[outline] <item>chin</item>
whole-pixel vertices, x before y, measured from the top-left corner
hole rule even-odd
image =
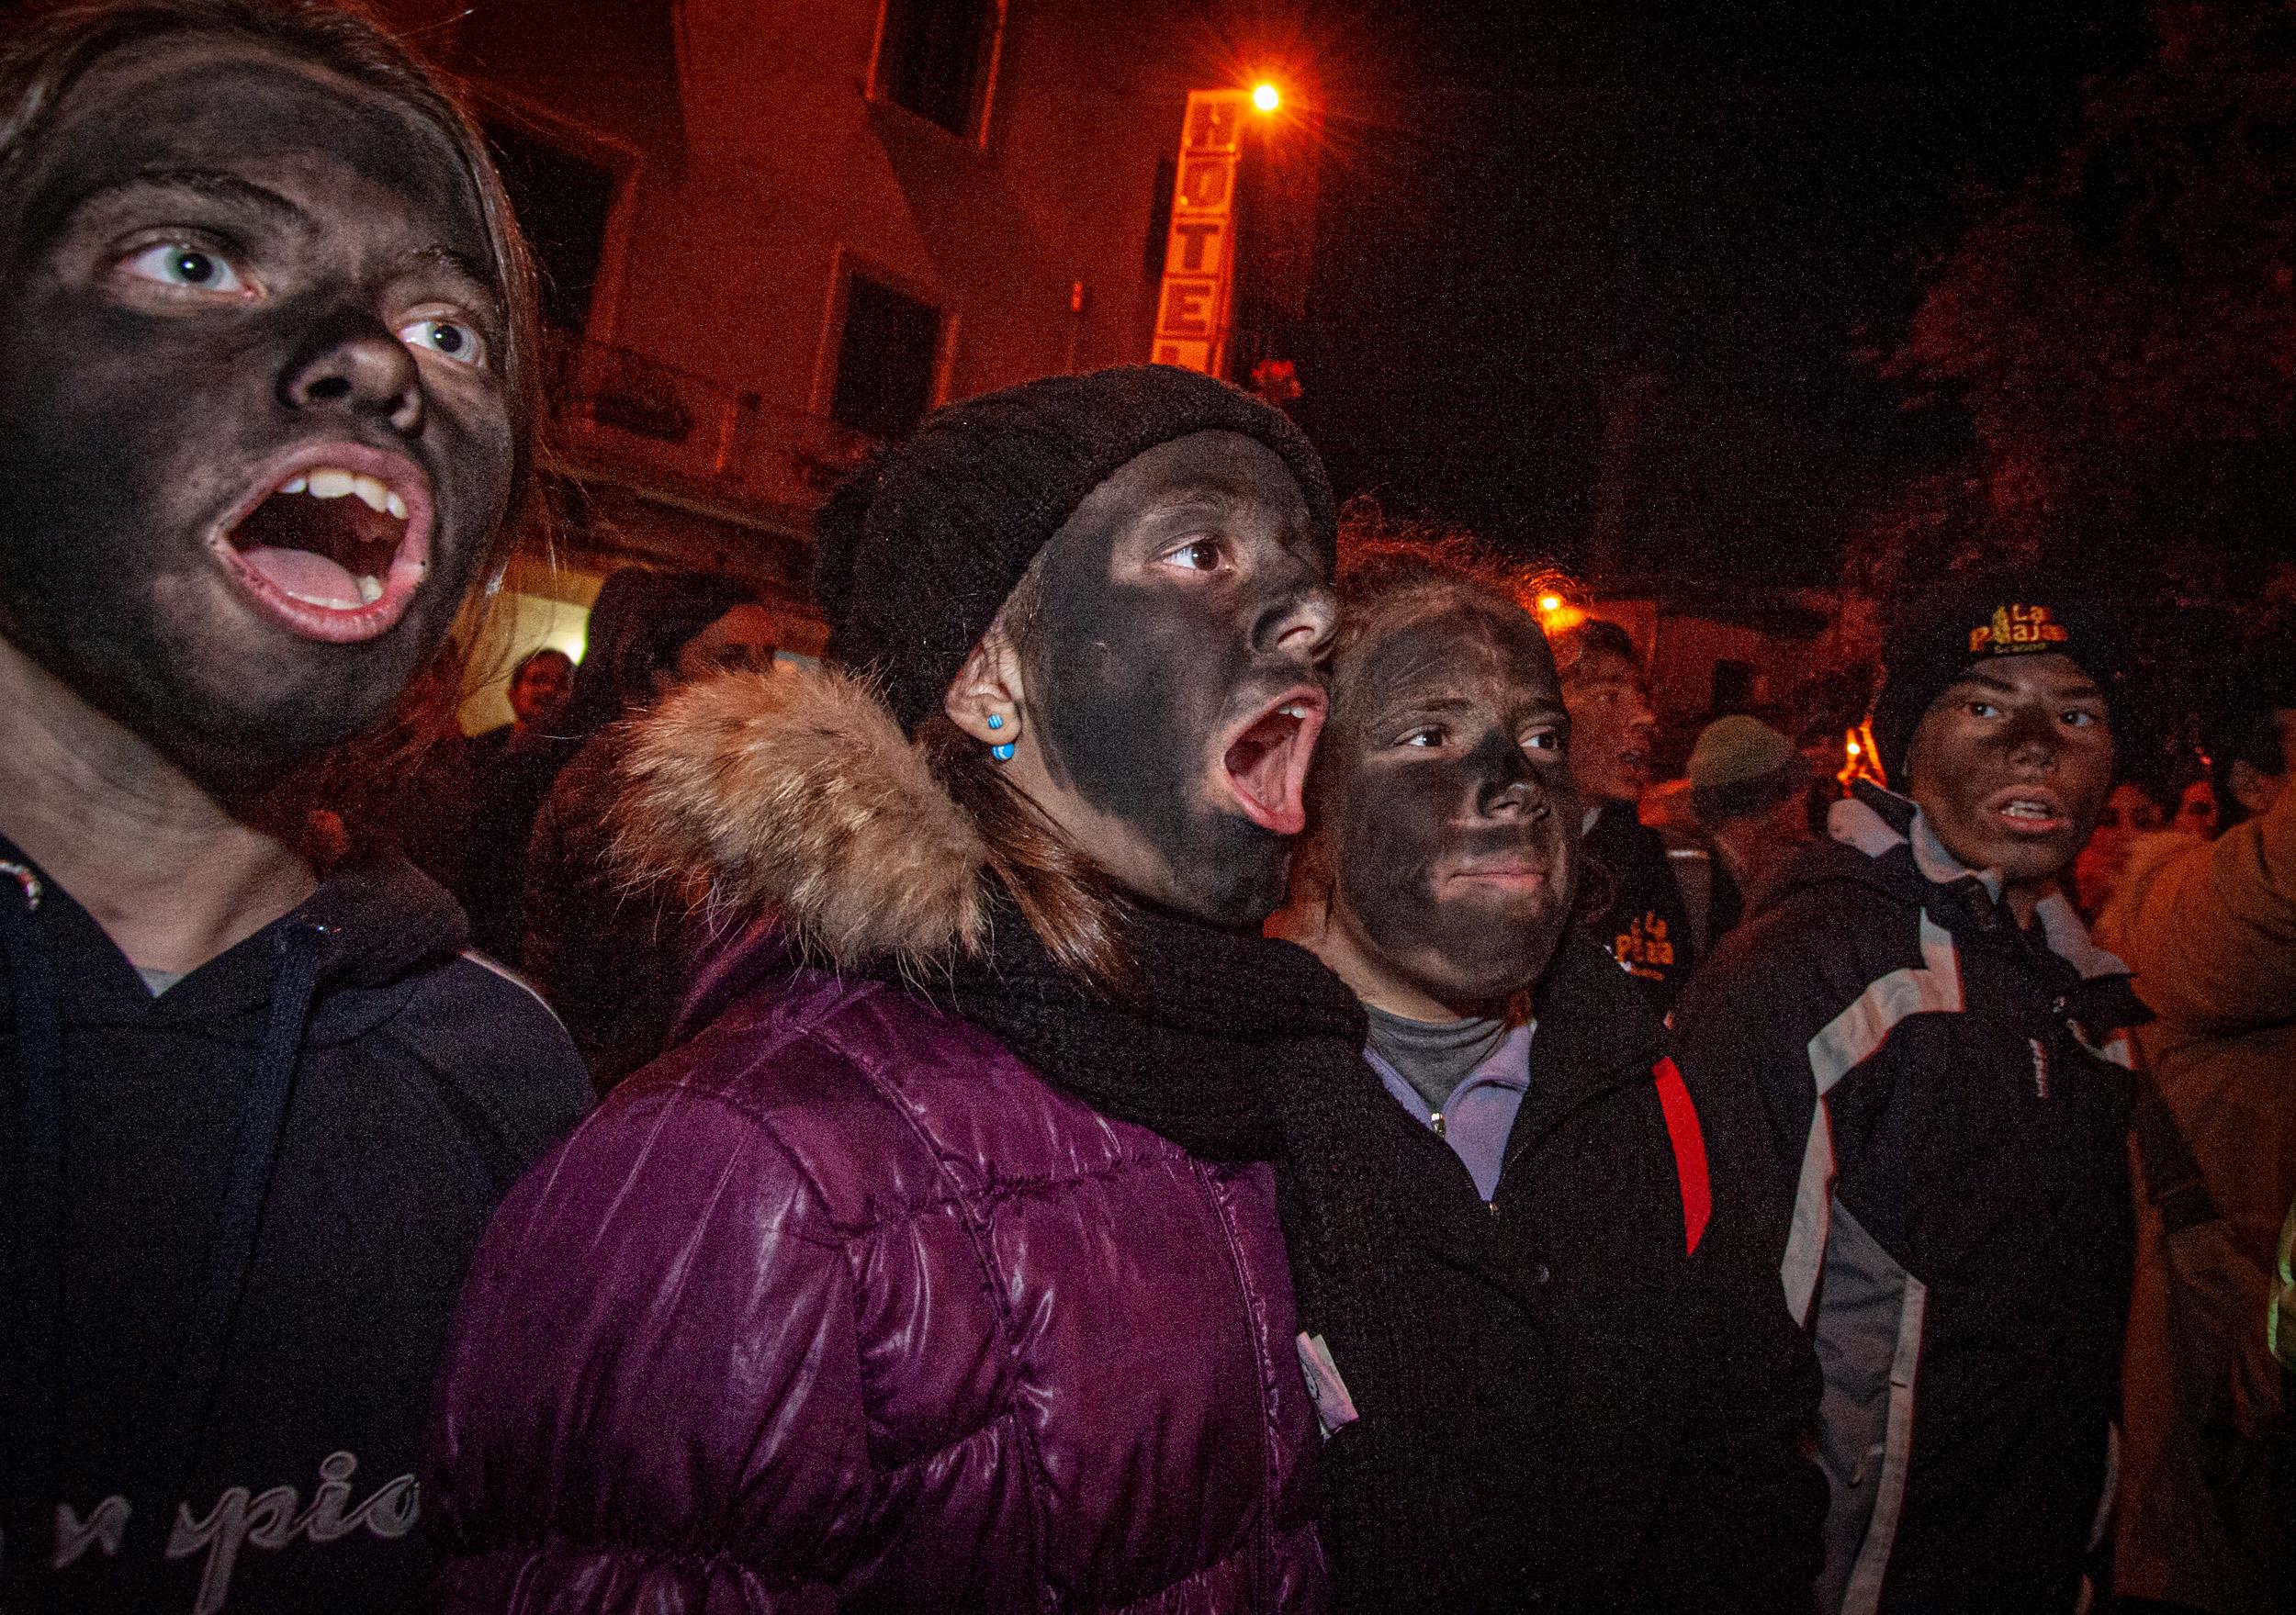
[[[268,701],[252,701],[244,690],[230,700],[212,698],[199,702],[197,719],[187,722],[181,711],[134,714],[129,723],[155,745],[182,760],[197,777],[239,788],[271,781],[302,763],[373,732],[387,717],[399,691],[394,684],[377,698],[366,690],[292,692]]]
[[[1167,892],[1149,895],[1188,918],[1223,929],[1255,930],[1282,904],[1289,883],[1289,843],[1277,840],[1272,848],[1252,858],[1240,858],[1232,847],[1221,858],[1207,857],[1177,873]]]
[[[2058,880],[2069,880],[2079,850],[2080,841],[2064,847],[2036,847],[2028,846],[2003,848],[1994,864],[2008,883],[2025,886],[2037,885]]]

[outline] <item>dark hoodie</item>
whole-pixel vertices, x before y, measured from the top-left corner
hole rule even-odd
[[[0,1540],[0,1610],[403,1610],[420,1606],[428,1572],[416,1477],[435,1367],[465,1267],[493,1207],[525,1166],[572,1123],[587,1097],[580,1063],[553,1015],[525,986],[464,950],[465,920],[450,898],[394,854],[346,865],[295,910],[155,996],[84,908],[0,839],[0,944],[6,945],[0,1065],[7,1076],[6,1284],[5,1540]]]

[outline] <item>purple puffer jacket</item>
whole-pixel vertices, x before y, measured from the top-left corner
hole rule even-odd
[[[1214,1611],[1320,1609],[1325,1580],[1303,1461],[1312,1429],[1269,1169],[1210,1167],[1147,1129],[1109,1120],[1050,1087],[989,1036],[891,986],[787,967],[767,943],[733,964],[727,1004],[700,1036],[627,1082],[504,1203],[474,1264],[444,1381],[435,1509],[449,1611],[772,1611],[841,1608]]]

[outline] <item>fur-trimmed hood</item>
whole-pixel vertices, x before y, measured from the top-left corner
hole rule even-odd
[[[889,956],[909,969],[926,967],[978,946],[987,927],[985,843],[869,684],[842,671],[782,666],[771,670],[726,673],[684,686],[634,726],[615,819],[617,856],[634,880],[661,880],[697,893],[722,917],[738,922],[775,914],[803,948],[842,968]]]

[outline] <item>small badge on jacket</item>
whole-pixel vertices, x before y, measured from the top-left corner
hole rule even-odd
[[[1297,1340],[1300,1360],[1323,1438],[1327,1439],[1359,1416],[1322,1336],[1300,1332]]]

